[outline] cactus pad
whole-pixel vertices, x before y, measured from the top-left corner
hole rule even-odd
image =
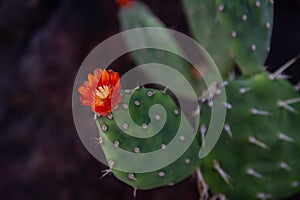
[[[152,152],[158,150],[162,150],[162,152],[150,158],[151,160],[146,163],[136,163],[136,166],[142,167],[146,165],[150,162],[163,162],[169,156],[164,153],[169,147],[169,143],[173,140],[177,140],[177,145],[183,144],[188,141],[188,136],[176,138],[175,136],[180,125],[184,125],[182,130],[188,135],[192,136],[192,129],[188,121],[185,119],[180,110],[169,95],[161,91],[153,89],[140,88],[132,91],[128,90],[122,91],[123,99],[112,115],[105,117],[100,117],[95,121],[98,125],[104,153],[114,175],[122,181],[138,189],[149,189],[167,185],[171,185],[176,183],[193,173],[200,162],[197,157],[200,147],[198,139],[192,138],[192,143],[185,152],[174,161],[163,168],[143,173],[136,173],[129,170],[126,171],[118,170],[117,167],[123,164],[127,164],[135,161],[131,160],[125,160],[116,150],[122,149],[138,156],[143,153]],[[159,109],[152,112],[153,116],[148,114],[150,107],[157,104],[162,105],[166,112],[166,116]],[[164,119],[165,117],[165,123],[156,135],[151,135],[155,131],[154,129],[161,126]],[[137,133],[151,136],[140,138],[132,136]],[[120,127],[116,122],[117,115],[121,122]],[[128,117],[130,114],[132,122]],[[176,153],[176,149],[172,150]]]
[[[209,155],[205,157],[201,168],[205,179],[211,189],[215,193],[223,193],[230,199],[277,199],[287,197],[295,193],[300,191],[300,164],[299,160],[300,154],[300,136],[299,132],[300,128],[300,96],[291,85],[286,80],[278,79],[271,80],[269,74],[263,73],[252,77],[242,76],[236,80],[230,81],[226,87],[226,91],[228,102],[224,102],[224,106],[228,108],[226,122],[223,132],[217,144]],[[207,124],[207,117],[203,117],[210,113],[208,106],[203,106],[201,118],[202,118],[202,124]]]

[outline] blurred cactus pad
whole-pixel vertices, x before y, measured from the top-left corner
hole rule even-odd
[[[138,64],[155,62],[167,65],[182,73],[191,84],[199,96],[199,107],[193,114],[199,116],[198,130],[197,134],[189,148],[172,163],[158,170],[138,173],[127,171],[118,170],[117,165],[124,160],[116,149],[122,149],[136,154],[164,150],[173,139],[180,125],[184,126],[181,130],[188,134],[194,134],[188,119],[192,114],[183,113],[176,102],[176,98],[161,90],[141,87],[122,91],[123,100],[112,114],[105,117],[99,117],[95,120],[98,125],[103,149],[107,159],[109,167],[108,172],[112,172],[117,178],[137,189],[148,189],[175,184],[194,173],[198,168],[200,176],[196,176],[203,189],[198,194],[205,199],[220,197],[227,199],[283,199],[300,192],[300,96],[297,88],[287,81],[283,71],[297,59],[292,60],[273,73],[265,71],[264,64],[270,50],[270,44],[273,22],[273,0],[238,0],[234,1],[222,0],[182,0],[182,4],[192,36],[204,47],[215,62],[224,79],[223,83],[214,83],[215,93],[204,96],[205,92],[201,80],[195,76],[192,66],[182,58],[168,53],[155,50],[136,51],[131,53],[132,59]],[[122,1],[119,12],[120,25],[123,31],[141,27],[167,27],[151,11],[146,5],[137,1]],[[223,130],[217,143],[213,149],[206,157],[199,159],[198,154],[207,132],[211,114],[211,106],[218,100],[221,86],[225,88],[227,99],[223,104],[227,110],[226,118]],[[146,43],[155,40],[176,49],[181,49],[180,45],[170,34],[161,35],[146,35],[136,39]],[[158,112],[149,117],[150,106],[161,104],[165,110],[166,122],[158,133],[148,138],[137,138],[132,136],[136,133],[147,132],[155,132],[156,128],[161,126],[164,113]],[[152,161],[155,162],[166,160],[166,154],[162,153]],[[183,144],[187,138],[179,136],[178,145]],[[122,120],[121,124],[117,124],[114,119],[115,115]],[[235,71],[240,71],[239,75],[228,77]],[[135,41],[126,41],[129,46]],[[137,166],[145,163],[136,163]]]

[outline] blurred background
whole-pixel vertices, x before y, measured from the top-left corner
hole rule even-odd
[[[78,69],[86,55],[98,44],[107,38],[119,32],[119,26],[117,16],[118,8],[114,0],[0,0],[0,132],[0,199],[14,200],[31,199],[55,199],[59,200],[80,199],[101,199],[105,200],[124,199],[133,199],[133,189],[118,181],[112,176],[107,176],[100,180],[102,170],[106,168],[89,154],[81,142],[76,132],[72,117],[71,100],[73,83]],[[266,63],[271,72],[300,53],[300,0],[275,0],[275,20],[271,51]],[[178,31],[189,34],[180,1],[176,0],[143,0],[169,27]],[[196,180],[192,176],[176,186],[147,191],[138,191],[136,199],[197,199]],[[287,72],[291,77],[292,83],[297,83],[300,79],[300,63],[298,60]],[[122,69],[126,69],[132,62],[128,56],[123,56],[114,63]],[[290,199],[300,199],[299,195]]]

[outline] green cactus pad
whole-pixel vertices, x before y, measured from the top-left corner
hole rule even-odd
[[[137,32],[134,36],[132,35],[124,40],[129,47],[144,46],[145,44],[149,44],[145,46],[152,46],[152,44],[158,44],[164,49],[168,49],[172,51],[170,52],[165,51],[157,49],[141,49],[137,51],[132,51],[130,54],[134,60],[137,65],[152,63],[159,63],[173,68],[182,74],[190,83],[195,89],[199,88],[198,80],[199,76],[190,64],[182,58],[175,54],[171,52],[182,52],[181,48],[177,41],[173,37],[170,33],[162,29],[154,35],[150,34],[145,30],[141,30],[142,32]],[[166,26],[150,11],[148,7],[141,2],[135,1],[128,6],[120,8],[119,13],[119,19],[122,31],[124,31],[136,28],[151,27],[165,28]],[[152,76],[153,82],[158,82],[154,80],[160,80],[164,77],[169,76],[162,71],[162,73]],[[186,98],[190,98],[190,94],[183,90],[177,90],[178,94]],[[151,68],[144,68],[144,75],[146,76],[152,73]]]
[[[236,80],[230,81],[226,87],[226,93],[228,102],[223,103],[228,109],[226,121],[222,134],[217,144],[209,155],[205,157],[201,168],[206,182],[215,194],[224,193],[228,199],[278,199],[287,197],[300,191],[300,136],[299,132],[300,128],[300,96],[288,81],[280,79],[271,80],[269,74],[263,73],[252,77],[244,76],[240,77]],[[203,105],[201,113],[202,124],[208,124],[210,110],[209,106]]]
[[[149,164],[149,162],[161,162],[167,159],[165,152],[170,147],[169,143],[174,140],[180,124],[184,127],[181,131],[188,135],[192,135],[192,129],[186,118],[182,115],[180,110],[169,95],[161,91],[153,89],[140,88],[132,91],[128,90],[122,91],[123,99],[112,115],[105,117],[100,117],[96,120],[99,130],[102,143],[101,145],[109,165],[111,165],[112,171],[115,176],[122,181],[138,189],[150,189],[162,186],[175,184],[193,173],[200,162],[197,156],[200,148],[199,141],[193,137],[192,143],[185,152],[174,161],[163,168],[143,173],[137,173],[129,171],[116,170],[120,165],[135,162],[132,160],[125,160],[117,150],[121,149],[129,152],[137,156],[143,153],[153,152],[157,150],[163,150],[158,154],[145,163],[136,163],[136,166],[142,167]],[[153,116],[151,118],[151,107],[157,104],[163,105],[166,114],[159,109],[152,111]],[[186,135],[186,138],[182,137],[177,138],[177,145],[183,144],[188,139]],[[151,135],[155,128],[161,127],[164,120],[165,117],[165,123],[156,135]],[[136,134],[150,135],[150,137],[140,138],[132,136]],[[121,122],[119,127],[116,121],[117,115]],[[132,120],[127,119],[130,114]]]
[[[216,2],[209,0],[182,0],[183,4],[185,13],[191,30],[194,37],[207,51],[213,59],[217,65],[223,75],[227,76],[234,66],[234,62],[231,55],[229,49],[228,51],[227,45],[229,42],[229,38],[224,33],[223,29],[220,25],[218,21],[216,21],[217,17]]]
[[[218,12],[217,15],[219,21],[223,28],[225,34],[232,39],[229,40],[229,49],[232,53],[235,61],[244,74],[255,73],[263,70],[264,63],[270,49],[270,44],[273,20],[273,2],[268,0],[240,0],[236,1],[222,0],[217,0],[217,5],[219,8],[223,6],[223,10]]]
[[[273,1],[265,0],[240,0],[236,1],[222,0],[210,1],[212,0],[183,0],[185,11],[192,31],[196,39],[205,47],[221,70],[221,71],[225,71],[231,67],[235,63],[238,65],[244,74],[251,74],[263,71],[263,65],[270,49],[270,44],[273,20]]]

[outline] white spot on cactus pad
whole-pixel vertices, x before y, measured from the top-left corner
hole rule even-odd
[[[151,97],[155,94],[151,91],[148,91],[147,94],[148,97]]]
[[[162,150],[165,150],[167,146],[166,144],[162,144],[161,147]]]
[[[243,14],[242,19],[243,21],[247,21],[248,18],[246,14]]]
[[[244,94],[252,89],[248,88],[240,88],[239,92],[240,94]]]
[[[137,179],[136,179],[134,174],[130,173],[129,175],[128,173],[128,178],[131,180],[137,181]]]
[[[287,171],[290,171],[290,169],[289,165],[285,162],[280,162],[279,164],[279,168]]]
[[[165,172],[162,171],[157,174],[161,177],[164,177],[165,176]]]
[[[109,129],[108,128],[106,124],[102,124],[101,128],[103,132],[105,132]]]
[[[218,9],[220,10],[218,11],[222,11],[220,12],[224,11],[224,5],[222,3],[221,5],[219,5]]]
[[[139,106],[140,105],[140,101],[136,100],[134,101],[136,102],[134,102],[136,106]]]
[[[185,163],[188,164],[192,161],[188,158],[186,160],[185,158]]]
[[[158,122],[161,118],[161,116],[157,114],[156,116],[155,114],[155,118]]]
[[[230,125],[226,124],[224,126],[224,131],[228,134],[230,138],[233,138],[233,135],[231,130]]]
[[[251,46],[252,51],[256,51],[256,46],[257,45],[253,44]]]
[[[148,125],[144,123],[143,125],[142,123],[142,128],[145,129],[149,128],[148,127]]]
[[[128,130],[129,126],[127,123],[124,123],[123,122],[122,127],[124,130]]]
[[[299,186],[299,182],[297,181],[293,181],[291,185],[294,189],[295,188]]]
[[[257,198],[262,200],[271,199],[272,199],[272,195],[266,193],[260,192],[257,194]]]
[[[111,160],[110,161],[109,159],[108,164],[111,169],[115,164],[115,161]]]
[[[179,115],[179,110],[177,109],[175,109],[174,112],[175,115]]]
[[[182,134],[180,137],[181,142],[182,141],[186,140],[185,139],[185,138]]]
[[[120,141],[115,141],[114,144],[115,147],[118,148],[119,148],[120,143],[118,142]]]
[[[260,1],[256,1],[255,5],[256,3],[256,7],[260,7],[261,5]]]
[[[136,147],[134,149],[135,154],[136,153],[140,153],[140,148]]]
[[[232,31],[231,36],[234,38],[238,37],[237,36],[237,32],[236,31]]]

